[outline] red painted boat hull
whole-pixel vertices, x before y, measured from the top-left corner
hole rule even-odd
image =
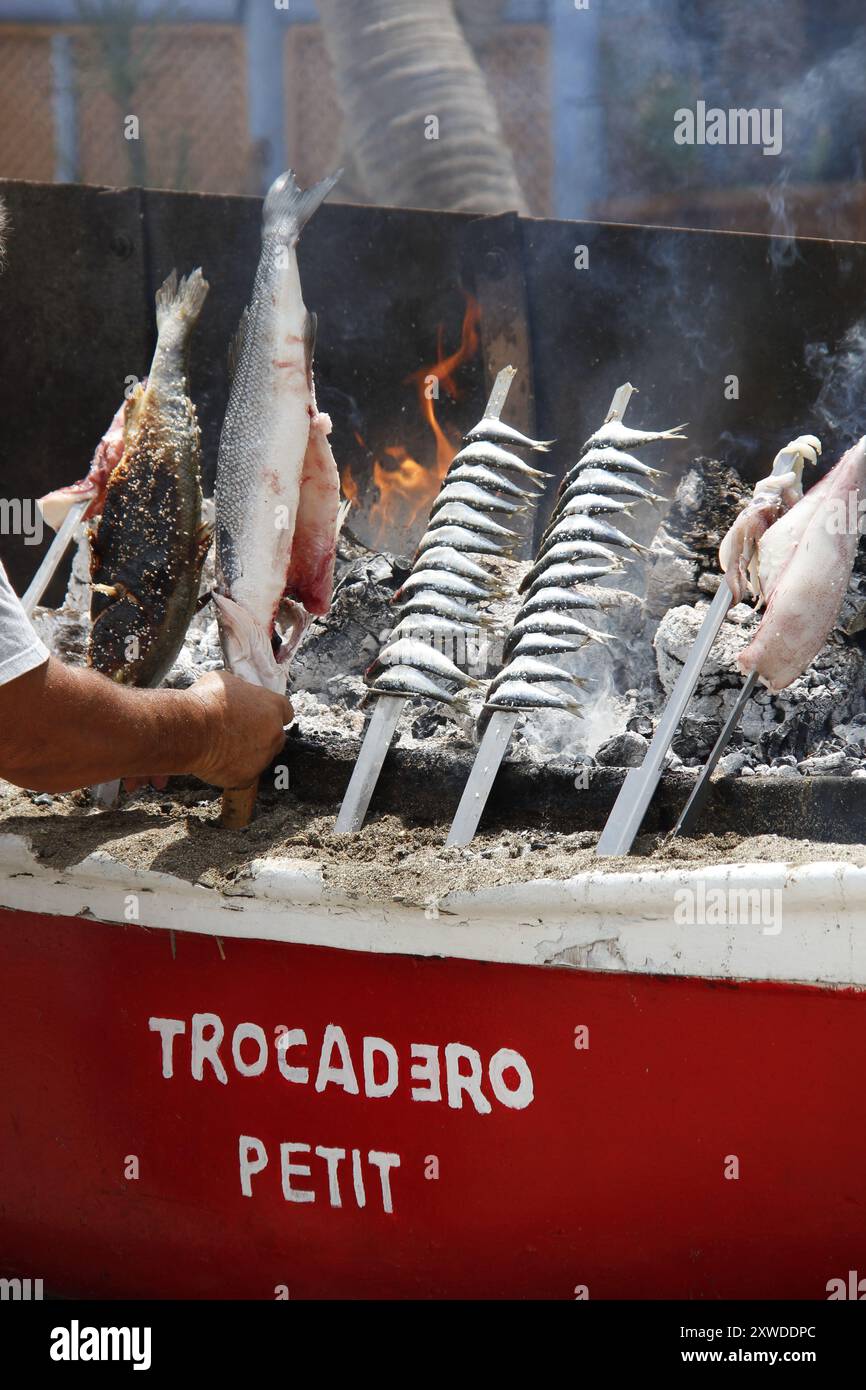
[[[864,1077],[866,1073],[866,998],[860,992],[375,955],[252,940],[226,939],[181,934],[173,959],[168,932],[3,911],[0,915],[0,968],[4,997],[0,1051],[0,1273],[44,1279],[46,1292],[99,1297],[214,1298],[576,1298],[827,1298],[827,1284],[863,1264],[866,1243]],[[445,1044],[460,1044],[479,1053],[486,1114],[461,1090],[462,1106],[447,1104]],[[516,1109],[496,1099],[488,1066],[503,1047],[521,1055],[531,1072],[533,1097]],[[191,1074],[191,1016],[203,1012],[222,1019],[224,1083],[204,1061],[201,1081]],[[329,1023],[343,1028],[360,1093],[334,1082],[315,1089],[322,1039]],[[397,1088],[386,1096],[365,1096],[361,1042],[366,1035],[390,1043],[397,1057]],[[261,1027],[269,1045],[261,1075],[241,1075],[232,1059],[232,1031],[243,1022]],[[434,1044],[443,1072],[443,1100],[412,1099],[411,1088],[431,1089],[410,1075],[412,1044]],[[311,1069],[309,1081],[286,1079],[278,1064],[279,1027],[305,1030],[282,1059]],[[148,1027],[152,1016],[185,1023],[173,1044],[171,1077],[163,1076],[161,1035]],[[258,1142],[247,1159],[268,1159],[242,1195],[239,1137]],[[310,1145],[287,1152],[287,1161],[311,1171],[289,1175],[290,1191],[313,1193],[312,1200],[285,1200],[280,1144]],[[391,1213],[372,1153],[400,1156],[390,1177]],[[242,1067],[253,1068],[259,1055],[253,1034],[239,1048]],[[500,1094],[519,1092],[520,1071],[499,1074]],[[361,1170],[365,1204],[358,1206],[352,1152]],[[380,1084],[389,1067],[380,1052],[372,1076]],[[334,1205],[328,1163],[333,1163],[341,1206]],[[346,1152],[343,1160],[316,1155],[316,1147]]]

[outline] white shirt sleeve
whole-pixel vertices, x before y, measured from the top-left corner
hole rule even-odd
[[[0,561],[0,686],[25,674],[46,662],[51,654],[37,635],[10,583],[3,565]]]

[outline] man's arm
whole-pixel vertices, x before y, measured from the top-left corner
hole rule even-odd
[[[153,774],[191,774],[222,788],[249,785],[284,745],[284,727],[293,717],[288,699],[221,672],[210,673],[186,690],[141,690],[120,686],[90,669],[67,666],[52,657],[47,662],[0,686],[0,777],[16,785],[39,791],[65,791],[121,777],[147,777]]]

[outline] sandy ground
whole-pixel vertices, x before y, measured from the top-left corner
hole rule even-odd
[[[327,883],[350,896],[423,905],[455,889],[469,889],[546,877],[560,879],[588,870],[612,872],[675,868],[699,868],[721,863],[780,861],[795,864],[832,860],[866,866],[866,846],[794,840],[774,836],[738,837],[733,834],[678,840],[667,847],[654,835],[639,838],[634,857],[599,860],[592,851],[598,835],[589,831],[569,835],[540,829],[480,833],[468,849],[444,849],[444,827],[413,828],[394,815],[372,816],[358,834],[336,837],[332,832],[335,809],[315,810],[286,792],[261,797],[256,818],[248,829],[231,833],[218,827],[219,800],[201,788],[137,793],[111,813],[89,809],[81,792],[38,800],[0,782],[0,831],[27,836],[41,860],[60,870],[101,849],[131,867],[153,869],[217,889],[234,879],[252,858],[276,855],[322,862]]]

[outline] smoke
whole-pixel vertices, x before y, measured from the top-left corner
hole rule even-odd
[[[847,447],[862,435],[866,426],[866,314],[846,331],[834,353],[825,342],[808,343],[804,350],[805,364],[820,383],[813,410],[824,429],[839,440],[840,446]]]
[[[770,232],[773,238],[768,251],[768,257],[774,272],[789,267],[802,258],[797,247],[794,222],[787,199],[787,190],[790,177],[790,169],[784,169],[770,185],[767,191],[767,196],[770,212]]]
[[[781,171],[767,189],[771,233],[781,238],[770,248],[770,261],[776,271],[790,265],[799,258],[795,238],[795,220],[788,189],[791,182],[809,187],[810,234],[832,236],[849,232],[847,214],[849,203],[861,195],[857,185],[862,178],[866,119],[862,99],[863,72],[866,68],[866,35],[861,33],[849,41],[843,39],[838,47],[788,84],[778,102],[784,112],[784,140]],[[815,198],[822,185],[831,185],[823,199]]]

